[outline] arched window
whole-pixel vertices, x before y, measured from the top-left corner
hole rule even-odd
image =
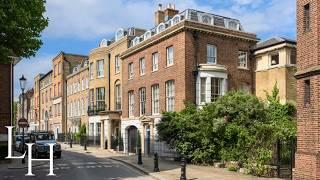
[[[135,37],[133,40],[133,45],[138,45],[136,44],[140,43],[140,37]]]
[[[165,30],[165,24],[164,23],[160,23],[157,28],[157,33],[159,33]]]
[[[209,24],[211,24],[212,20],[212,18],[211,17],[207,15],[203,15],[202,18],[202,23]]]
[[[147,31],[144,35],[144,38],[145,40],[150,38],[152,35],[151,31]]]
[[[180,23],[180,15],[175,15],[172,19],[172,25],[174,25],[178,23],[179,21]]]
[[[124,35],[124,30],[122,28],[118,29],[118,31],[116,33],[115,40],[117,41],[123,37]]]
[[[229,21],[228,26],[231,30],[232,29],[237,30],[238,29],[237,26],[238,28],[238,23],[234,21]]]
[[[106,39],[102,39],[100,43],[99,47],[107,47],[108,44]]]

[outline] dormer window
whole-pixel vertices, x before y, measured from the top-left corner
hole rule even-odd
[[[135,37],[133,41],[133,45],[136,45],[140,43],[140,37]]]
[[[177,15],[173,17],[172,21],[172,25],[174,25],[178,23],[179,21],[180,23],[180,15]]]
[[[165,30],[165,26],[166,27],[164,23],[160,23],[157,28],[157,33],[159,33]]]
[[[211,17],[207,15],[203,15],[202,18],[202,23],[208,24],[212,24],[211,21],[212,23],[212,18]]]
[[[234,21],[229,21],[228,26],[230,29],[237,30],[238,28],[238,23]]]
[[[149,39],[152,35],[151,31],[147,31],[144,35],[144,40]]]
[[[116,33],[115,40],[117,41],[123,37],[124,35],[124,30],[122,28],[118,29],[118,31]]]
[[[108,45],[108,43],[106,39],[102,39],[100,43],[99,47],[107,47]]]

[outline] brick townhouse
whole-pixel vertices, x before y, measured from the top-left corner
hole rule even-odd
[[[33,80],[34,81],[33,85],[34,93],[33,97],[34,105],[33,107],[34,111],[34,118],[35,122],[33,126],[34,126],[35,131],[40,130],[40,114],[41,116],[40,109],[40,78],[43,77],[44,74],[42,74],[40,73],[35,76]]]
[[[66,77],[72,73],[73,67],[77,65],[81,62],[88,59],[88,56],[74,54],[62,52],[60,52],[57,56],[53,58],[52,62],[53,68],[52,88],[53,93],[52,102],[52,112],[54,113],[52,117],[52,124],[51,129],[57,137],[61,133],[67,133],[67,94]]]
[[[164,11],[160,5],[159,10],[155,14],[156,27],[147,31],[142,36],[136,36],[132,41],[129,49],[122,53],[122,112],[121,131],[125,139],[124,144],[126,152],[135,152],[136,140],[137,133],[141,132],[141,139],[147,139],[146,144],[142,142],[142,150],[146,153],[150,152],[150,142],[155,138],[156,132],[155,125],[160,119],[162,111],[181,111],[185,106],[183,101],[188,101],[193,102],[200,106],[215,100],[229,90],[242,90],[254,92],[254,63],[250,49],[258,42],[257,35],[245,32],[239,20],[190,9],[180,12],[170,5]]]
[[[74,133],[79,132],[79,126],[82,124],[87,125],[88,123],[88,118],[87,114],[88,106],[89,79],[88,77],[89,71],[88,67],[89,67],[89,60],[85,60],[74,67],[73,66],[72,73],[70,74],[66,77],[67,85],[67,132],[70,132]]]
[[[294,76],[296,72],[296,41],[284,38],[279,37],[275,37],[259,43],[253,48],[256,63],[255,76],[255,95],[265,100],[266,98],[266,92],[271,93],[276,83],[279,90],[279,97],[281,103],[291,103],[295,104],[296,100],[296,80]]]
[[[24,115],[27,120],[28,120],[29,126],[27,129],[24,130],[29,131],[34,131],[36,126],[35,127],[34,110],[34,92],[33,88],[26,91],[23,96],[24,96]],[[18,121],[22,116],[22,94],[20,94],[19,97],[19,101],[17,104],[17,110],[16,119],[16,123],[18,123]],[[18,129],[18,127],[15,128]],[[21,130],[20,128],[19,130]]]
[[[40,113],[39,130],[43,131],[47,131],[52,130],[52,126],[53,126],[52,122],[53,112],[52,106],[53,88],[52,83],[53,73],[51,69],[50,71],[43,75],[39,80],[39,84],[40,104],[39,109]]]
[[[311,180],[312,179],[320,179],[320,141],[319,143],[320,135],[320,56],[320,23],[320,0],[298,0],[297,3],[297,72],[295,76],[297,79],[297,117],[298,121],[297,140],[297,149],[296,154],[294,179],[300,180],[305,179]]]
[[[122,70],[121,63],[120,54],[126,50],[129,46],[130,41],[133,36],[143,34],[144,30],[136,28],[128,28],[130,29],[119,28],[116,32],[114,37],[110,40],[103,39],[97,48],[91,50],[89,56],[89,106],[88,108],[89,124],[88,128],[89,136],[95,142],[101,145],[101,148],[106,148],[111,149],[111,142],[115,137],[119,136],[122,104],[121,103],[121,90],[122,92],[121,77]]]

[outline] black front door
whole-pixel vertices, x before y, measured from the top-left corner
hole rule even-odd
[[[131,153],[136,153],[136,144],[137,138],[136,140],[137,136],[137,128],[134,126],[130,126],[128,129],[128,152]]]

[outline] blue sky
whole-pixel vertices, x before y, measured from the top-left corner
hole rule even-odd
[[[20,63],[15,66],[15,98],[20,92],[18,79],[23,73],[29,81],[27,85],[30,89],[33,84],[33,79],[36,74],[41,73],[45,73],[51,69],[51,59],[61,51],[72,53],[87,55],[91,49],[97,47],[102,38],[111,38],[119,27],[131,27],[152,28],[154,25],[154,12],[157,8],[158,4],[161,3],[165,6],[170,3],[175,4],[177,9],[181,11],[185,9],[190,8],[239,19],[246,32],[256,33],[259,38],[263,40],[276,36],[287,37],[292,39],[296,39],[296,7],[295,0],[66,0],[48,0],[46,6],[47,11],[45,14],[49,19],[49,25],[44,31],[42,35],[43,45],[35,57],[28,59],[23,59]]]

